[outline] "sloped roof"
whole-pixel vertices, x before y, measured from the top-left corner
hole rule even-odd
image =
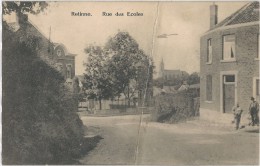
[[[175,93],[176,92],[175,87],[176,86],[163,86],[163,88],[165,91],[165,93]]]
[[[259,21],[259,2],[257,1],[253,2],[251,2],[245,5],[241,8],[222,21],[214,26],[215,27],[209,30],[210,31],[216,29],[220,27],[232,25],[244,23],[255,22],[255,21]]]
[[[73,54],[69,52],[68,51],[65,45],[61,43],[56,43],[52,42],[51,41],[51,40],[47,38],[41,30],[29,19],[28,20],[27,24],[35,29],[36,29],[37,33],[43,38],[48,41],[50,41],[52,44],[54,48],[54,50],[57,46],[61,46],[63,49],[65,53],[65,56],[76,56],[76,54]]]
[[[193,85],[189,85],[189,89],[199,89],[200,88],[200,84],[191,84]]]
[[[181,87],[177,90],[180,91],[187,90],[189,87],[189,85],[185,84],[181,85]]]

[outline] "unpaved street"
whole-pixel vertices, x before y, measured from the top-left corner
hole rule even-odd
[[[101,135],[104,139],[101,140],[97,147],[86,156],[82,158],[80,162],[84,164],[155,164],[159,165],[180,164],[184,165],[197,164],[223,164],[227,165],[238,164],[242,165],[249,164],[258,165],[259,161],[258,157],[259,153],[258,149],[259,145],[259,135],[252,130],[246,130],[236,131],[232,128],[215,127],[202,124],[198,121],[178,124],[163,124],[151,122],[148,122],[147,114],[144,116],[140,130],[138,130],[139,126],[140,116],[130,115],[128,116],[98,117],[92,117],[82,116],[83,123],[87,126],[92,133]]]

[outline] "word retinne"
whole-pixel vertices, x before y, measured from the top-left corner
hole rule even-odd
[[[77,12],[71,12],[71,16],[92,16],[91,13],[87,13]]]

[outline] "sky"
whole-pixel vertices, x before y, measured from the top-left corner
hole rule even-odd
[[[127,31],[139,44],[140,48],[144,50],[146,54],[152,57],[155,63],[157,73],[158,72],[159,64],[162,58],[163,58],[166,69],[179,69],[190,73],[195,72],[199,72],[200,40],[200,36],[209,29],[209,23],[210,19],[209,6],[214,2],[124,2],[50,2],[50,5],[46,11],[38,15],[29,15],[29,18],[33,24],[37,26],[44,35],[49,36],[51,26],[51,41],[58,43],[63,43],[71,53],[77,54],[76,59],[76,75],[84,73],[84,69],[83,62],[87,60],[84,50],[88,45],[93,44],[103,46],[109,38],[113,36],[120,31]],[[217,2],[214,4],[218,5],[218,21],[222,20],[246,4],[246,2]],[[71,16],[71,12],[91,13],[92,16]],[[143,13],[143,16],[126,16],[127,12],[136,12]],[[156,38],[161,34],[174,34],[179,34],[167,37],[169,38]],[[102,12],[111,12],[114,16],[102,16]],[[123,12],[125,16],[115,16],[115,12]]]

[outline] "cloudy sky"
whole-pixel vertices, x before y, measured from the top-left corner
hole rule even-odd
[[[199,71],[199,45],[200,37],[209,27],[209,7],[213,2],[124,2],[51,2],[49,8],[43,13],[36,16],[30,15],[29,18],[47,37],[51,26],[51,40],[54,42],[63,43],[71,53],[77,54],[76,61],[76,74],[81,74],[84,72],[83,61],[86,61],[86,56],[83,51],[86,46],[90,44],[104,45],[109,36],[113,36],[119,31],[128,31],[136,40],[140,46],[148,55],[152,56],[158,70],[158,64],[163,56],[166,69],[179,69],[184,70],[190,73],[195,71]],[[217,2],[219,16],[218,14],[219,22],[243,6],[246,2]],[[114,16],[102,16],[102,12],[110,12],[114,14],[117,12],[127,13],[128,12],[136,12],[143,13],[143,16],[135,17],[126,16],[120,17]],[[88,17],[71,16],[71,12],[91,13],[93,15]],[[155,38],[161,34],[173,34],[177,35],[166,38]]]

